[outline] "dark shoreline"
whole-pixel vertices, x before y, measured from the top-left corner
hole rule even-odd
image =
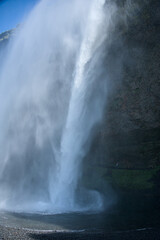
[[[0,240],[34,240],[32,239],[39,240],[159,240],[160,238],[160,229],[150,228],[152,229],[139,229],[127,231],[123,231],[103,232],[90,232],[86,231],[76,232],[68,232],[44,231],[34,230],[15,228],[0,226]]]

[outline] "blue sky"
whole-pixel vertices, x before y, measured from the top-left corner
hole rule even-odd
[[[0,0],[0,33],[13,28],[17,26],[16,25],[22,22],[25,18],[29,12],[40,0]]]

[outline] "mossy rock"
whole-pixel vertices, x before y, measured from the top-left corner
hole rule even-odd
[[[105,186],[109,186],[108,185],[112,186],[115,190],[136,191],[142,191],[151,190],[155,189],[156,184],[154,180],[156,175],[160,169],[160,167],[158,167],[151,169],[121,169],[117,168],[95,167],[89,167],[85,172],[83,176],[83,181],[84,185],[88,188],[93,188],[98,190],[105,191]]]
[[[121,169],[117,170],[117,169],[112,170],[111,181],[114,186],[127,190],[146,190],[154,188],[154,183],[152,180],[159,168],[155,168],[157,169],[138,170],[128,170]]]

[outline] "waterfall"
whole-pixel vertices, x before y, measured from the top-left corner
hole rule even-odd
[[[9,45],[9,53],[6,57],[0,77],[0,126],[2,130],[0,138],[0,208],[15,211],[38,212],[48,212],[57,213],[73,211],[98,210],[103,209],[103,200],[99,192],[91,190],[80,190],[79,182],[81,175],[82,161],[86,154],[95,126],[102,120],[107,91],[107,80],[108,76],[103,62],[109,39],[112,20],[116,7],[108,1],[102,0],[74,0],[68,1],[62,0],[58,1],[42,0],[29,15],[25,23],[17,31],[16,36]]]
[[[94,52],[100,43],[101,40],[96,38],[99,36],[99,30],[103,21],[103,10],[104,0],[94,1],[94,2],[91,8],[89,16],[87,20],[87,27],[85,31],[81,46],[79,55],[77,61],[74,79],[67,118],[66,124],[62,138],[61,144],[60,163],[60,167],[58,179],[58,184],[56,184],[56,189],[53,193],[53,199],[56,199],[58,205],[63,206],[67,203],[71,209],[75,207],[74,202],[75,196],[74,196],[77,185],[80,169],[81,161],[84,156],[83,148],[83,144],[84,144],[94,123],[90,120],[88,116],[85,116],[85,98],[89,90],[87,84],[88,86],[88,81],[91,81],[90,77],[85,77],[85,68],[86,64],[90,61]],[[84,126],[88,120],[88,126]],[[87,129],[84,128],[87,127]]]

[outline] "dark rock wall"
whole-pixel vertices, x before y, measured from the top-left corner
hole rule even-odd
[[[104,116],[104,120],[97,135],[93,139],[90,149],[84,161],[84,175],[85,182],[88,187],[93,186],[104,191],[109,182],[115,190],[119,188],[123,190],[155,190],[158,194],[158,190],[160,175],[160,88],[160,1],[156,0],[129,1],[125,0],[116,2],[119,7],[119,12],[117,24],[110,49],[106,59],[106,66],[110,78],[108,94]]]
[[[94,160],[97,164],[100,162],[106,165],[133,167],[150,167],[159,164],[160,154],[160,95],[159,97],[160,89],[160,2],[156,0],[154,1],[142,1],[137,10],[132,15],[128,17],[127,25],[122,21],[119,25],[118,36],[115,34],[113,43],[108,57],[109,59],[107,65],[111,78],[111,88],[108,95],[103,124],[100,131],[93,141],[90,153],[90,156],[92,151]],[[125,7],[122,4],[121,8]],[[115,70],[118,66],[118,71]]]
[[[147,129],[160,127],[160,95],[159,97],[160,89],[160,2],[152,0],[153,1],[146,1],[133,16],[128,19],[128,25],[121,33],[122,46],[118,57],[123,56],[121,75],[121,80],[120,84],[116,83],[116,90],[108,99],[105,117],[106,118],[104,130],[107,134],[115,134],[121,132],[126,132],[137,129]]]

